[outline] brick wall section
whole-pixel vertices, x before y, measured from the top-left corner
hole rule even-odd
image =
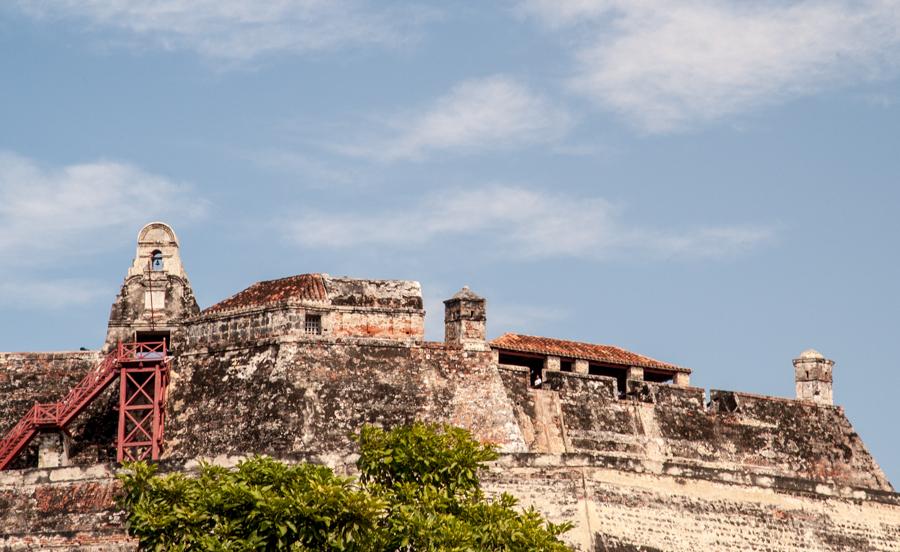
[[[305,332],[305,315],[310,314],[321,316],[322,335],[317,339],[324,340],[348,337],[370,338],[420,342],[424,340],[424,311],[412,309],[397,310],[345,307],[324,307],[320,305],[276,305],[229,312],[210,312],[191,321],[184,334],[186,350],[191,351],[206,349],[214,350],[239,344],[277,338],[314,339]]]
[[[331,329],[331,334],[335,337],[350,337],[354,336],[401,340],[412,340],[421,342],[424,338],[424,312],[420,310],[390,311],[374,311],[370,309],[365,310],[349,308],[334,309],[327,316]]]
[[[136,550],[135,544],[124,535],[123,516],[115,506],[115,499],[120,487],[114,478],[112,469],[105,464],[87,468],[70,467],[47,470],[36,470],[5,472],[0,473],[0,549],[4,552],[58,550],[72,552],[120,552]]]
[[[0,353],[0,436],[5,435],[31,407],[36,402],[56,402],[81,380],[83,376],[102,359],[97,351],[79,351],[54,353]],[[75,464],[90,464],[114,458],[117,421],[117,391],[109,388],[68,427],[74,438],[70,453]],[[36,466],[36,445],[34,441],[11,467],[20,468]]]
[[[308,274],[269,281],[259,282],[239,293],[203,311],[200,316],[188,320],[187,349],[196,350],[201,347],[233,346],[238,343],[277,337],[308,337],[304,323],[306,315],[317,315],[321,317],[321,339],[332,339],[349,337],[420,342],[424,341],[424,312],[422,304],[421,287],[418,282],[395,280],[373,280],[333,277],[322,274]]]

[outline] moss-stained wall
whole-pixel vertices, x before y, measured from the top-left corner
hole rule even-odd
[[[418,419],[449,422],[469,428],[483,440],[499,444],[506,450],[525,450],[519,429],[489,351],[466,351],[437,344],[400,344],[393,342],[328,341],[311,339],[290,341],[283,340],[216,351],[190,351],[180,356],[174,369],[170,390],[167,457],[180,459],[257,452],[273,454],[324,457],[352,452],[351,435],[367,422],[391,427]]]
[[[529,428],[561,423],[562,452],[584,452],[630,456],[658,462],[676,460],[756,473],[787,476],[873,489],[891,490],[890,484],[848,421],[842,408],[800,401],[713,390],[712,400],[707,407],[703,389],[632,381],[625,397],[619,399],[614,378],[548,371],[543,389],[536,390],[528,386],[527,374],[521,368],[501,366],[499,370],[526,437],[532,432]],[[548,394],[559,404],[559,422],[547,420],[546,409],[537,408]]]

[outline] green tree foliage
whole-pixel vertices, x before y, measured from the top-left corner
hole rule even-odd
[[[357,464],[362,482],[373,495],[381,498],[387,503],[377,550],[396,551],[564,551],[569,549],[556,537],[570,528],[569,524],[553,525],[532,509],[520,513],[516,508],[516,499],[505,493],[495,500],[488,500],[481,491],[478,472],[484,463],[498,458],[493,448],[480,444],[465,430],[453,427],[417,423],[387,431],[371,426],[364,427],[358,437],[361,453]]]
[[[558,536],[570,528],[569,524],[552,524],[532,509],[520,511],[514,498],[506,494],[489,500],[480,489],[478,473],[485,463],[498,458],[494,449],[476,442],[467,431],[449,426],[419,423],[387,431],[366,425],[357,437],[360,446],[359,479],[338,477],[329,468],[311,464],[287,465],[261,455],[241,462],[234,470],[203,464],[195,478],[179,473],[157,475],[155,466],[140,462],[127,465],[120,477],[124,487],[122,506],[126,510],[129,533],[140,540],[142,549],[160,551],[338,551],[357,552],[420,551],[567,551]]]
[[[124,487],[123,507],[126,511],[129,533],[139,539],[142,549],[158,551],[245,551],[268,550],[317,551],[326,550],[347,551],[370,550],[361,544],[375,531],[385,504],[377,497],[358,487],[352,479],[336,477],[329,468],[307,464],[289,466],[266,457],[258,456],[240,463],[235,471],[206,464],[201,466],[199,476],[191,478],[177,472],[158,477],[155,473],[156,466],[141,462],[129,464],[120,476]]]

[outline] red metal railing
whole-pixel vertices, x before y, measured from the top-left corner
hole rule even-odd
[[[37,431],[33,424],[33,420],[35,407],[32,408],[8,433],[6,437],[0,442],[0,470],[5,469],[8,464],[13,460],[18,453],[31,439]]]
[[[73,419],[109,385],[118,374],[118,363],[115,353],[110,353],[96,368],[92,370],[60,401],[61,411],[59,426],[64,427]]]
[[[5,469],[40,429],[63,429],[89,405],[120,374],[129,376],[129,381],[134,379],[132,372],[150,370],[153,375],[152,396],[147,396],[151,406],[152,418],[146,426],[151,432],[148,453],[138,455],[157,459],[162,439],[162,427],[165,387],[168,381],[168,355],[166,342],[119,344],[116,350],[108,355],[57,403],[36,403],[0,441],[0,470]],[[118,455],[120,462],[123,457],[123,447],[129,447],[128,439],[123,439],[124,419],[120,416]],[[129,390],[120,394],[120,412],[124,412],[135,399]],[[142,429],[137,433],[143,433],[144,423],[137,423]],[[144,386],[139,386],[138,391],[145,393]],[[122,385],[123,390],[127,390],[128,386]],[[138,442],[143,445],[144,439]]]
[[[149,360],[156,361],[165,359],[167,356],[167,346],[165,342],[137,343],[126,343],[128,344],[119,343],[117,353],[117,360],[120,362],[140,362]]]
[[[62,409],[62,403],[36,403],[32,409],[33,415],[33,423],[37,426],[45,426],[54,427],[58,425],[60,420]]]

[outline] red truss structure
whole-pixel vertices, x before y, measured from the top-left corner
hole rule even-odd
[[[152,459],[157,461],[162,447],[165,398],[169,373],[165,342],[150,344],[133,343],[119,349],[124,353],[120,359],[120,402],[117,447],[117,462]]]
[[[119,423],[117,445],[117,461],[146,459],[158,460],[162,448],[166,390],[169,376],[170,359],[165,341],[148,343],[119,343],[116,350],[108,355],[92,370],[61,400],[55,403],[36,403],[0,441],[0,470],[4,470],[39,432],[63,430],[118,377],[120,378]]]

